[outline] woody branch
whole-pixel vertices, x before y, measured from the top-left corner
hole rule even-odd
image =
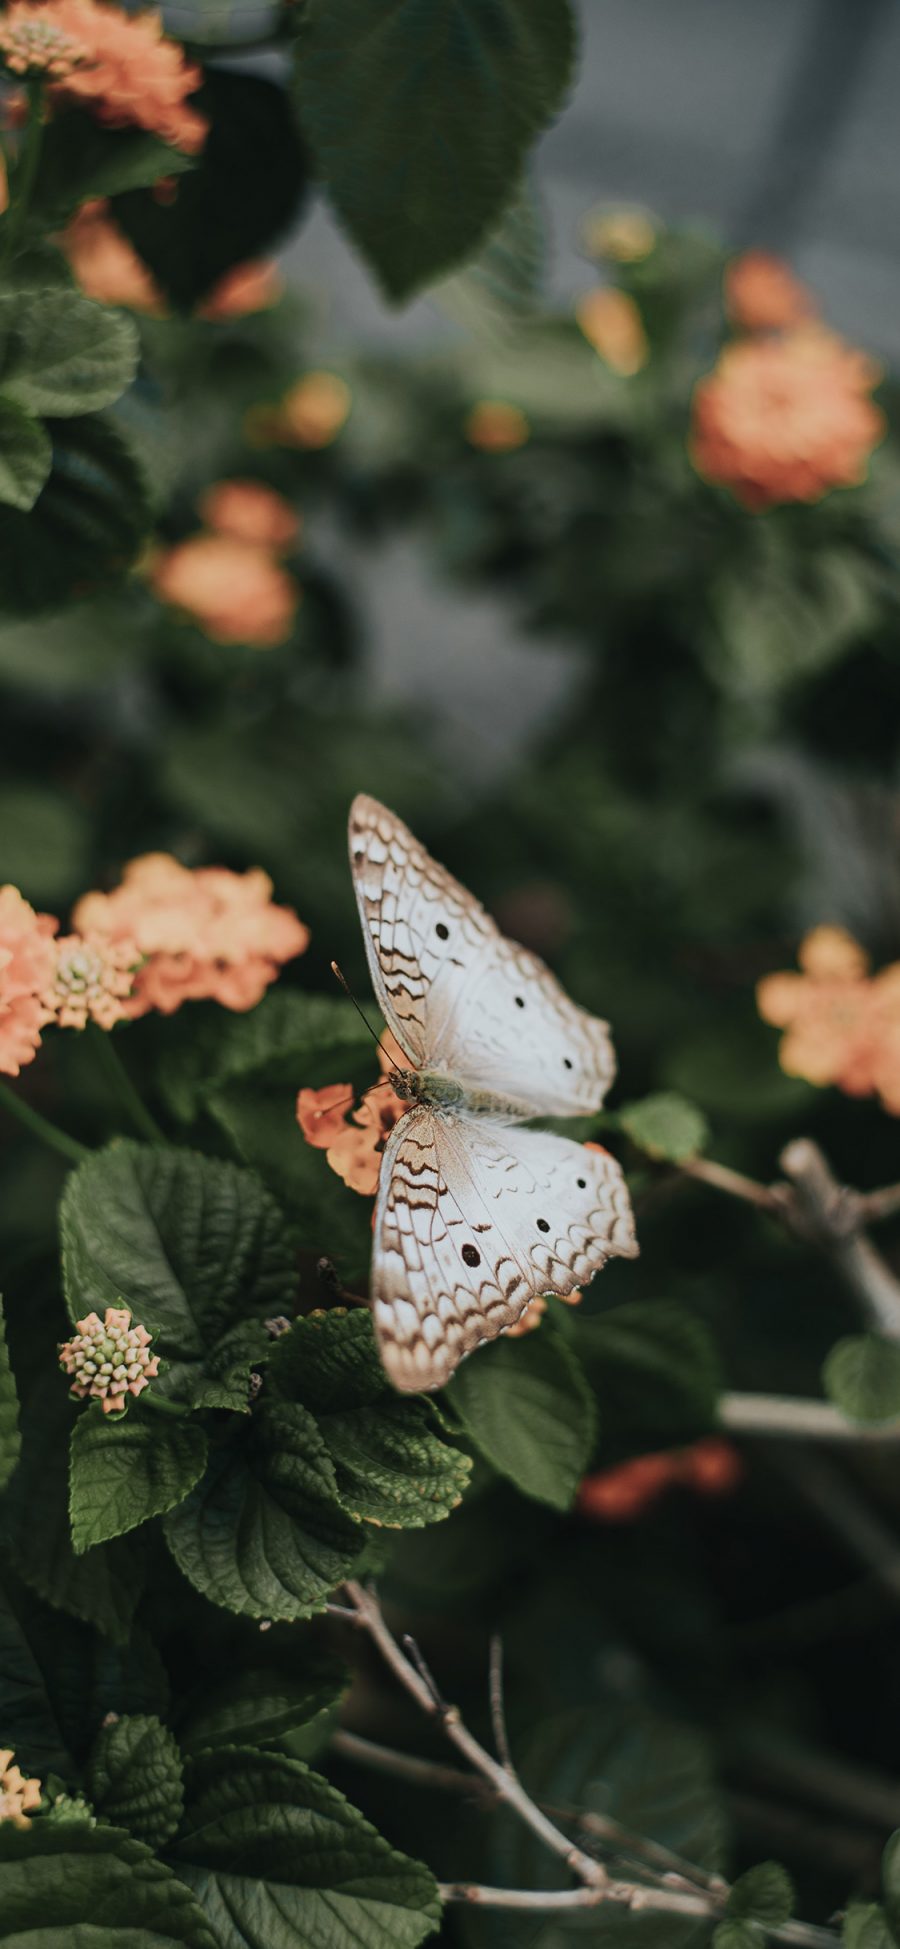
[[[362,1628],[400,1684],[470,1764],[471,1773],[436,1765],[345,1733],[337,1735],[336,1748],[349,1757],[425,1785],[485,1793],[511,1810],[569,1869],[580,1886],[553,1892],[493,1888],[463,1881],[439,1885],[443,1902],[539,1913],[567,1912],[609,1905],[637,1912],[653,1912],[718,1920],[724,1914],[729,1892],[728,1883],[678,1860],[643,1837],[629,1835],[614,1822],[596,1836],[641,1859],[645,1882],[613,1878],[601,1862],[576,1845],[528,1794],[508,1759],[499,1762],[468,1730],[457,1707],[444,1701],[417,1647],[408,1639],[402,1647],[390,1630],[374,1592],[351,1580],[344,1587],[348,1605],[329,1607]],[[839,1939],[831,1930],[790,1919],[768,1932],[772,1941],[796,1945],[798,1949],[834,1949]],[[499,1723],[497,1660],[492,1661],[493,1717]],[[652,1866],[654,1856],[675,1864],[669,1867]],[[588,1816],[575,1816],[584,1831]],[[608,1824],[596,1817],[601,1831]]]

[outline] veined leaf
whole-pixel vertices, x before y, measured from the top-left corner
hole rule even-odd
[[[154,1716],[111,1716],[111,1720],[100,1728],[90,1756],[86,1774],[86,1791],[98,1815],[112,1825],[126,1830],[134,1838],[157,1850],[163,1848],[178,1829],[183,1810],[182,1760],[174,1736]]]
[[[207,1444],[203,1430],[192,1419],[141,1418],[133,1412],[107,1418],[96,1404],[81,1413],[74,1426],[70,1446],[70,1510],[73,1544],[76,1554],[128,1531],[179,1504],[199,1480],[206,1466]]]
[[[5,1821],[0,1826],[0,1914],[6,1938],[35,1945],[33,1949],[63,1949],[75,1939],[90,1943],[92,1949],[121,1949],[124,1942],[153,1944],[153,1948],[220,1949],[203,1911],[183,1881],[141,1845],[114,1828],[82,1822],[34,1822],[26,1832]]]
[[[0,392],[27,412],[54,416],[85,415],[115,402],[131,382],[137,367],[138,343],[135,323],[120,311],[95,303],[74,290],[55,286],[0,293]]]
[[[245,1670],[211,1689],[196,1700],[184,1725],[178,1727],[182,1750],[195,1753],[234,1744],[259,1746],[282,1741],[289,1735],[332,1713],[345,1692],[349,1677],[340,1667],[319,1664],[300,1676],[273,1670]]]
[[[591,1457],[597,1417],[593,1397],[576,1355],[546,1327],[519,1340],[501,1340],[479,1351],[478,1357],[463,1363],[446,1392],[446,1398],[475,1445],[496,1470],[513,1482],[522,1493],[561,1511],[569,1508]]]
[[[21,512],[30,512],[49,476],[52,463],[52,447],[48,433],[40,421],[9,395],[0,395],[0,502]]]
[[[150,517],[145,478],[130,446],[108,416],[89,414],[48,422],[53,462],[49,476],[30,513],[0,506],[0,608],[8,616],[50,609],[71,597],[76,588],[79,594],[91,593],[120,576],[133,559],[148,530]]]

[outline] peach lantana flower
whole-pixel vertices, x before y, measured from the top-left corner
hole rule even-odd
[[[98,1399],[105,1414],[123,1412],[127,1406],[127,1395],[138,1396],[159,1373],[159,1356],[150,1354],[151,1336],[143,1325],[134,1326],[129,1308],[108,1307],[102,1321],[95,1311],[77,1322],[75,1336],[59,1348],[60,1363],[70,1378],[70,1392],[74,1397]]]
[[[11,62],[10,47],[24,48],[23,36],[57,42],[56,77],[49,58],[41,66],[51,75],[50,100],[82,107],[108,127],[140,127],[192,155],[202,148],[209,125],[188,99],[202,83],[202,70],[187,61],[179,44],[164,37],[160,15],[150,11],[133,14],[103,0],[14,0],[3,12],[0,42],[8,66]],[[63,74],[59,64],[64,52],[68,63]]]
[[[726,269],[724,277],[724,294],[726,310],[733,323],[749,332],[780,331],[807,323],[816,315],[816,304],[809,290],[780,257],[762,250],[748,250],[732,260]]]
[[[31,1825],[30,1815],[38,1810],[41,1800],[41,1781],[36,1778],[26,1778],[14,1760],[13,1749],[1,1749],[0,1754],[0,1823],[7,1821],[20,1830],[27,1830]]]
[[[468,443],[483,452],[500,453],[516,450],[527,443],[531,429],[525,413],[515,404],[498,399],[484,399],[476,403],[467,414],[464,425],[464,434]]]
[[[819,1085],[835,1084],[852,1097],[879,1094],[886,1109],[900,1115],[900,964],[895,962],[871,977],[867,955],[843,929],[821,926],[806,937],[798,953],[801,971],[770,974],[757,985],[757,1003],[762,1019],[784,1030],[778,1057],[785,1072]]]
[[[291,548],[299,534],[300,523],[296,512],[281,495],[261,482],[250,479],[237,478],[218,482],[207,491],[198,504],[198,510],[207,528],[233,539],[269,548],[277,552]]]
[[[92,892],[80,899],[73,916],[76,927],[90,940],[136,949],[143,960],[135,975],[132,996],[122,1002],[122,1012],[132,1019],[155,1009],[169,1015],[189,999],[212,999],[239,1013],[256,1006],[283,963],[306,950],[310,933],[292,910],[272,903],[272,882],[259,868],[240,874],[221,868],[188,869],[167,854],[149,854],[129,862],[120,885],[110,893]]]
[[[37,914],[16,888],[8,885],[0,887],[0,1073],[16,1076],[34,1057],[41,1042],[41,1030],[53,1017],[53,1010],[44,998],[52,982],[55,964],[53,937],[58,923],[50,916]]]
[[[269,309],[275,306],[283,295],[284,284],[277,266],[273,260],[251,260],[232,267],[217,282],[197,309],[197,315],[208,322],[223,322]]]
[[[98,302],[123,306],[144,315],[161,317],[167,314],[167,303],[161,288],[124,233],[108,214],[108,202],[103,199],[94,199],[81,206],[57,240],[84,295]]]
[[[648,363],[649,347],[638,305],[628,293],[612,288],[592,291],[580,300],[576,307],[576,320],[583,334],[608,366],[622,377],[632,377]]]
[[[349,387],[337,374],[323,370],[308,372],[290,388],[277,406],[252,408],[246,419],[246,435],[256,444],[272,443],[298,449],[322,450],[332,443],[348,418],[352,401]]]
[[[695,386],[689,451],[695,467],[708,481],[726,486],[749,509],[760,510],[779,502],[817,502],[832,488],[856,486],[864,479],[872,451],[885,434],[885,418],[869,397],[881,374],[877,364],[822,328],[810,327],[775,337],[743,340],[725,347],[714,370]]]
[[[83,62],[90,58],[89,43],[81,39],[71,25],[59,19],[57,9],[40,0],[35,4],[30,0],[16,0],[0,15],[0,63],[14,75],[40,76],[51,82],[64,80]]]
[[[576,1504],[577,1511],[592,1521],[611,1522],[632,1521],[655,1504],[668,1489],[677,1485],[691,1488],[707,1497],[733,1492],[741,1479],[742,1469],[740,1458],[732,1443],[719,1436],[703,1437],[684,1449],[641,1455],[617,1466],[585,1477],[580,1484]]]
[[[300,598],[299,585],[264,547],[226,535],[202,533],[161,552],[151,563],[148,580],[159,599],[189,616],[212,641],[224,645],[238,644],[261,649],[282,645],[291,634]]]
[[[391,1068],[406,1068],[409,1062],[387,1029],[378,1046],[378,1058],[384,1082],[364,1095],[354,1109],[356,1093],[350,1084],[333,1084],[320,1089],[300,1089],[295,1110],[302,1134],[311,1146],[325,1150],[328,1164],[350,1188],[366,1196],[374,1196],[377,1189],[382,1155],[387,1136],[409,1105],[392,1090],[388,1078]]]

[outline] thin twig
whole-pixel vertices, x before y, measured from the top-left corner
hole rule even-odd
[[[859,1193],[859,1207],[862,1220],[864,1224],[879,1222],[900,1212],[900,1184],[893,1184],[869,1193]]]
[[[53,1124],[5,1082],[0,1081],[0,1105],[12,1115],[35,1136],[76,1166],[90,1155],[90,1150]]]
[[[332,1737],[331,1748],[350,1761],[394,1777],[405,1779],[415,1785],[456,1792],[473,1797],[495,1799],[495,1791],[478,1776],[419,1756],[403,1753],[345,1729],[338,1729]]]
[[[389,1630],[375,1594],[352,1580],[344,1588],[360,1622],[391,1671],[427,1717],[436,1722],[473,1768],[475,1785],[480,1775],[496,1797],[521,1819],[569,1869],[582,1885],[575,1889],[550,1892],[494,1889],[471,1883],[443,1884],[440,1889],[442,1900],[541,1913],[600,1907],[605,1901],[631,1910],[718,1919],[722,1916],[729,1891],[726,1883],[718,1881],[708,1887],[686,1887],[682,1873],[659,1875],[656,1885],[610,1878],[604,1866],[572,1843],[531,1798],[513,1771],[495,1759],[466,1728],[457,1707],[445,1703],[416,1646],[417,1661],[413,1663]],[[791,1919],[768,1932],[774,1941],[797,1945],[799,1949],[833,1949],[839,1938],[831,1931]],[[422,1779],[422,1763],[410,1768],[408,1756],[389,1755],[389,1749],[380,1748],[378,1760],[396,1770],[399,1757],[407,1777]],[[455,1769],[443,1769],[454,1787],[458,1784]],[[340,1749],[351,1756],[344,1734]]]
[[[698,1156],[682,1160],[678,1167],[682,1173],[738,1199],[780,1216],[784,1215],[783,1187],[766,1185],[713,1160]]]
[[[797,1212],[814,1241],[827,1252],[859,1300],[871,1327],[889,1338],[900,1339],[900,1282],[862,1229],[859,1195],[838,1184],[820,1148],[809,1139],[798,1139],[789,1144],[781,1155],[780,1164],[794,1187]]]
[[[489,1660],[489,1689],[491,1716],[494,1739],[498,1756],[505,1768],[511,1773],[515,1772],[508,1739],[505,1714],[503,1672],[503,1640],[497,1632],[490,1639]]]
[[[797,1438],[843,1443],[890,1443],[900,1441],[900,1420],[874,1424],[849,1421],[834,1405],[817,1399],[734,1392],[721,1396],[718,1405],[718,1420],[722,1427],[735,1434]]]
[[[438,1705],[431,1688],[400,1647],[386,1623],[377,1600],[356,1581],[345,1584],[346,1594],[385,1662],[429,1718],[438,1720],[449,1739],[477,1771],[493,1785],[498,1797],[556,1854],[587,1887],[603,1887],[607,1879],[605,1869],[577,1846],[539,1810],[517,1779],[480,1744],[465,1726],[455,1705]]]

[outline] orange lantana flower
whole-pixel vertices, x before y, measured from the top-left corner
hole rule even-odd
[[[526,444],[530,436],[531,428],[525,413],[515,404],[500,399],[485,399],[477,402],[467,414],[464,425],[464,433],[469,444],[484,452],[497,453],[512,451]]]
[[[709,481],[726,486],[746,507],[758,511],[779,502],[817,502],[832,488],[858,485],[865,477],[871,452],[884,436],[886,420],[869,395],[882,376],[876,363],[823,328],[809,327],[769,338],[747,339],[725,347],[714,370],[695,386],[689,452],[696,468]]]
[[[108,204],[103,198],[87,202],[78,210],[59,237],[58,242],[82,291],[97,302],[123,306],[149,316],[165,316],[168,308],[164,294],[124,233],[108,214]]]
[[[188,101],[202,83],[201,68],[187,61],[179,44],[164,37],[160,16],[154,12],[128,13],[121,7],[96,0],[13,0],[0,17],[0,54],[15,73],[46,73],[50,78],[49,94],[51,101],[83,107],[99,121],[111,127],[136,126],[193,155],[204,145],[208,122]]]
[[[190,617],[211,641],[224,645],[238,644],[257,649],[274,648],[289,640],[302,593],[293,577],[275,560],[269,549],[228,535],[202,533],[159,553],[149,566],[149,581],[158,598]]]
[[[807,323],[815,316],[817,307],[809,290],[782,259],[775,255],[761,250],[749,250],[732,260],[725,271],[724,290],[726,310],[734,323],[748,332],[782,331]]]
[[[250,479],[239,478],[218,482],[207,491],[198,504],[198,510],[206,526],[219,534],[279,552],[291,548],[299,535],[300,521],[294,510],[282,496],[263,483]]]
[[[238,874],[223,868],[188,869],[167,854],[149,854],[126,866],[121,884],[112,893],[92,892],[80,899],[73,918],[81,934],[105,943],[133,943],[144,960],[136,973],[131,998],[122,1001],[122,1012],[133,1019],[155,1009],[170,1015],[187,1000],[208,998],[240,1013],[257,1005],[283,963],[306,950],[310,933],[292,910],[272,903],[272,881],[259,869]]]
[[[584,1478],[580,1484],[576,1504],[577,1512],[594,1521],[615,1522],[634,1520],[655,1504],[668,1489],[676,1485],[691,1488],[703,1495],[712,1496],[730,1493],[740,1482],[742,1471],[740,1458],[732,1443],[718,1435],[700,1439],[684,1449],[646,1454]]]
[[[352,1189],[366,1196],[374,1196],[377,1189],[382,1155],[387,1137],[409,1105],[392,1090],[387,1079],[392,1068],[406,1068],[409,1062],[387,1029],[378,1046],[378,1061],[385,1081],[364,1095],[354,1109],[356,1093],[350,1084],[333,1084],[320,1089],[300,1089],[295,1112],[302,1132],[308,1144],[325,1150],[330,1167]]]
[[[0,1754],[0,1823],[8,1820],[16,1829],[27,1830],[31,1825],[30,1815],[39,1809],[41,1801],[41,1782],[39,1778],[26,1777],[16,1763],[13,1749],[1,1749]]]
[[[640,311],[634,299],[625,292],[610,288],[595,290],[585,295],[576,306],[576,320],[583,334],[609,367],[623,377],[633,376],[648,363],[649,347]]]
[[[284,284],[277,266],[272,260],[251,260],[233,267],[221,277],[198,308],[197,315],[210,322],[223,322],[272,308],[283,296]]]
[[[352,401],[349,386],[336,374],[322,370],[309,372],[291,387],[277,406],[255,408],[247,416],[247,435],[259,444],[272,443],[300,449],[321,450],[333,442],[348,417]]]
[[[802,971],[771,974],[757,985],[757,1002],[762,1019],[784,1030],[778,1057],[785,1072],[821,1086],[834,1083],[852,1097],[879,1094],[886,1109],[900,1115],[900,963],[893,963],[872,977],[867,956],[854,940],[839,927],[819,927],[802,942],[798,957]]]
[[[53,938],[58,924],[50,915],[38,915],[13,885],[0,886],[0,1072],[15,1076],[34,1058],[41,1041],[41,1029],[52,1020],[54,1012],[44,997],[53,980],[55,957]]]

